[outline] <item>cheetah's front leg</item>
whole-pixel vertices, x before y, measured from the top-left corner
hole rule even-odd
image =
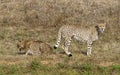
[[[90,41],[88,42],[87,43],[87,56],[91,55],[92,46],[92,42]]]
[[[64,50],[66,54],[70,57],[72,56],[71,52],[68,51],[69,45],[70,47],[71,39],[71,38],[67,39],[66,38],[64,45]]]
[[[33,51],[29,49],[26,53],[25,55],[27,56],[29,54],[33,55]]]

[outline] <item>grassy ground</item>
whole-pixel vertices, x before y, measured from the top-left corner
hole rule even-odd
[[[1,0],[0,3],[0,75],[120,75],[120,33],[119,35],[120,29],[120,22],[119,18],[120,12],[120,8],[119,1],[117,0],[63,0]],[[103,33],[98,41],[94,42],[93,47],[93,49],[91,57],[86,56],[84,53],[86,50],[86,43],[79,42],[75,40],[72,41],[71,45],[70,50],[73,54],[73,57],[69,58],[64,54],[58,53],[62,51],[61,46],[60,47],[57,51],[59,51],[55,54],[52,54],[48,56],[44,56],[40,57],[36,56],[26,56],[18,55],[17,52],[16,44],[18,40],[25,39],[36,39],[41,40],[48,43],[52,46],[55,44],[57,38],[57,34],[58,30],[62,25],[67,24],[72,24],[77,25],[88,26],[96,25],[99,20],[103,20],[107,23],[107,27],[104,33]]]

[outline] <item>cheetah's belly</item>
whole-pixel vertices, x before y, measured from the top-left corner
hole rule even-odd
[[[78,34],[80,35],[76,35],[75,34],[74,39],[84,42],[88,40],[87,36],[85,39],[84,36],[85,35],[82,35]]]

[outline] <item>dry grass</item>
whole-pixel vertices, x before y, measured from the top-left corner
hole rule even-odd
[[[92,63],[96,65],[104,66],[108,66],[117,64],[120,65],[120,36],[119,31],[120,33],[120,21],[119,17],[120,13],[120,6],[118,0],[67,0],[1,0],[0,3],[0,60],[1,58],[0,64],[6,64],[10,65],[15,63],[16,64],[26,64],[30,63],[35,59],[40,60],[41,63],[44,64],[51,66],[55,65],[59,63],[66,64],[66,63],[70,65],[88,63]],[[90,57],[88,57],[82,53],[87,50],[86,49],[86,44],[73,40],[70,49],[73,53],[73,57],[72,58],[68,58],[65,54],[53,54],[46,57],[38,57],[30,56],[26,57],[17,55],[17,51],[16,44],[17,41],[23,39],[34,39],[41,40],[47,42],[52,46],[55,44],[57,38],[57,34],[58,30],[62,25],[67,24],[82,25],[87,26],[96,25],[99,20],[104,20],[107,24],[107,28],[105,32],[101,36],[99,40],[94,43],[93,48],[93,55]],[[60,47],[57,51],[62,51]]]

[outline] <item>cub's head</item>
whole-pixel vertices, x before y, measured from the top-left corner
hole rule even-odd
[[[99,23],[97,27],[98,27],[99,31],[103,33],[106,28],[106,23]]]
[[[22,41],[18,41],[17,43],[17,47],[20,52],[23,50],[24,50],[24,43]]]
[[[30,45],[34,42],[30,40],[25,40],[23,41],[18,41],[17,44],[17,48],[18,48],[20,52],[26,52],[30,47]]]

